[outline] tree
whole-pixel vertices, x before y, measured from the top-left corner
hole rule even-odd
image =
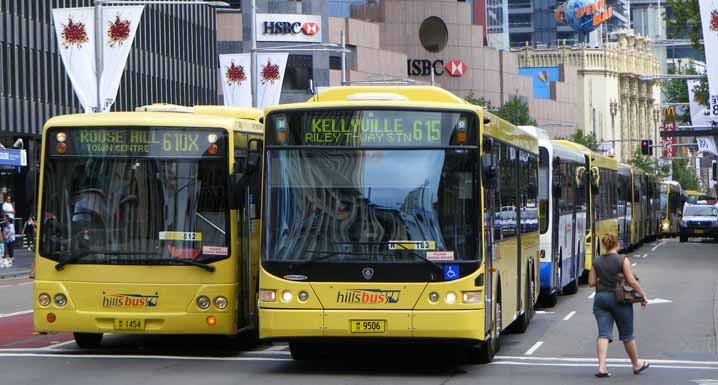
[[[517,96],[514,96],[513,98],[506,102],[496,111],[496,115],[516,125],[536,126],[538,122],[530,116],[528,103]]]
[[[670,38],[677,38],[683,36],[687,36],[691,41],[693,48],[700,53],[704,51],[703,45],[699,42],[702,38],[702,32],[701,19],[699,9],[699,0],[667,0],[666,7],[671,9],[671,14],[664,15],[667,27],[667,36]]]
[[[689,94],[687,85],[685,80],[669,80],[662,82],[661,88],[664,100],[669,103],[688,103]],[[708,91],[707,76],[704,75],[700,80],[700,83],[693,89],[694,95],[698,102],[708,108]],[[690,115],[687,108],[676,108],[676,121],[683,123],[690,123]],[[669,71],[674,74],[679,74],[692,75],[697,73],[693,65]]]
[[[574,142],[585,146],[593,151],[598,151],[598,141],[595,133],[588,134],[584,134],[583,130],[578,129],[575,133],[570,136],[570,140]]]
[[[480,97],[476,98],[472,92],[471,94],[465,97],[465,100],[470,103],[476,105],[478,105],[487,109],[491,109],[492,108],[491,103],[491,101],[483,97]]]
[[[699,182],[697,177],[693,169],[689,167],[687,160],[674,160],[672,166],[672,179],[680,183],[683,189],[691,189],[695,190],[699,189]]]
[[[657,166],[656,164],[656,160],[652,159],[651,157],[642,155],[640,146],[638,146],[634,152],[633,157],[629,162],[634,166],[643,170],[648,173],[653,174]]]

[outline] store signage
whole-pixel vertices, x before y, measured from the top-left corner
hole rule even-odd
[[[456,77],[462,77],[469,67],[461,59],[454,59],[446,62],[442,59],[435,60],[423,59],[409,59],[407,62],[407,70],[409,76],[431,76],[432,70],[435,76],[441,76],[445,74]]]
[[[257,41],[272,42],[313,42],[320,43],[322,27],[321,24],[321,16],[315,15],[287,14],[256,14],[256,31]]]

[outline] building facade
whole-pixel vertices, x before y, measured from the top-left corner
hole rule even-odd
[[[660,94],[660,88],[658,82],[641,80],[641,76],[660,74],[660,63],[651,52],[648,39],[629,31],[620,31],[614,35],[616,41],[607,43],[601,48],[573,47],[564,46],[559,48],[539,49],[527,47],[517,50],[519,57],[519,66],[523,68],[548,67],[569,64],[578,68],[578,99],[579,111],[578,128],[588,133],[594,133],[603,146],[604,151],[615,156],[619,161],[626,161],[632,158],[642,139],[652,139],[655,144],[659,143],[658,133]]]
[[[8,148],[22,139],[22,145],[27,152],[27,167],[15,168],[0,165],[0,195],[10,194],[14,197],[18,217],[24,218],[34,214],[40,151],[39,147],[43,124],[52,116],[82,112],[60,57],[52,17],[52,8],[88,7],[95,3],[91,0],[3,0],[0,12],[0,63],[2,70],[0,76],[0,143]],[[189,105],[216,103],[216,21],[214,8],[199,5],[187,6],[152,5],[145,8],[127,64],[113,110],[120,111],[132,110],[138,106],[159,102]]]

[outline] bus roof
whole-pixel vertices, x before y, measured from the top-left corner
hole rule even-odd
[[[619,162],[613,158],[607,157],[597,153],[593,152],[591,155],[591,167],[596,166],[613,170],[618,170],[618,166]]]
[[[589,155],[593,153],[589,148],[583,145],[563,139],[555,139],[557,140],[552,140],[553,143],[557,143],[581,152],[585,155]]]
[[[104,113],[63,115],[50,118],[45,124],[45,128],[61,126],[142,126],[150,125],[189,127],[220,127],[228,129],[262,133],[263,129],[258,121],[243,119],[224,114],[185,113],[169,112],[108,112]]]
[[[341,87],[331,87],[319,94],[302,103],[293,103],[274,106],[265,110],[265,115],[278,111],[331,108],[349,108],[363,107],[419,109],[456,110],[476,113],[481,120],[489,117],[490,121],[484,127],[484,133],[503,141],[510,143],[538,155],[538,146],[536,134],[512,124],[485,110],[480,106],[469,103],[457,96],[441,88],[432,86],[343,86]]]

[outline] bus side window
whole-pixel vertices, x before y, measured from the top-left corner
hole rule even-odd
[[[261,197],[261,180],[262,172],[261,174],[263,158],[261,155],[256,168],[252,173],[249,179],[249,211],[250,219],[260,219],[260,211],[259,209]],[[262,139],[261,135],[250,135],[248,139]]]

